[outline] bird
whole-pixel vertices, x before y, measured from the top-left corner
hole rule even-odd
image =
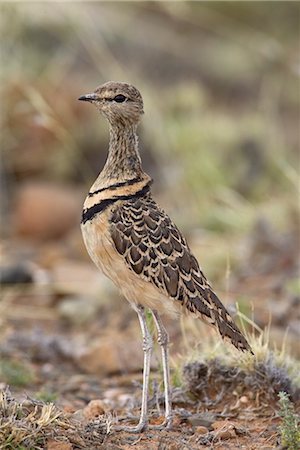
[[[164,421],[158,428],[167,430],[172,429],[173,414],[172,409],[169,362],[169,338],[160,316],[166,313],[176,318],[182,313],[188,313],[214,327],[222,338],[229,341],[239,350],[252,352],[249,344],[216,294],[204,275],[185,238],[167,214],[153,199],[151,191],[152,179],[143,169],[140,155],[137,128],[144,113],[143,99],[138,89],[129,83],[110,81],[99,86],[91,93],[80,96],[78,100],[92,103],[107,120],[109,124],[109,138],[108,155],[102,170],[90,189],[83,206],[81,227],[84,243],[93,262],[115,284],[137,313],[142,333],[144,359],[142,396],[140,417],[137,425],[121,426],[116,429],[138,433],[143,432],[149,427],[148,408],[147,403],[149,388],[150,364],[153,342],[152,336],[147,325],[146,314],[150,309],[157,331],[157,340],[161,350],[163,373],[165,408]]]

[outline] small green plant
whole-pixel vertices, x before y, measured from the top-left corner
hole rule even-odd
[[[8,385],[21,386],[25,386],[33,382],[34,378],[34,374],[32,370],[20,362],[12,360],[6,359],[2,359],[0,362],[0,376]]]
[[[52,391],[46,388],[42,388],[41,390],[37,392],[35,396],[36,398],[37,399],[46,403],[53,403],[57,400],[58,396],[58,393]]]
[[[290,400],[289,395],[285,392],[281,391],[278,395],[279,395],[279,403],[280,409],[279,414],[282,419],[282,423],[280,426],[281,437],[282,445],[286,447],[289,450],[300,450],[300,433],[298,425],[299,425],[299,419],[295,413],[294,406]]]

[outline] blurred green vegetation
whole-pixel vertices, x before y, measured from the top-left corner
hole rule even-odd
[[[23,386],[27,386],[34,382],[35,377],[33,372],[30,367],[25,365],[25,363],[21,362],[11,359],[5,358],[1,358],[0,363],[0,379],[9,385],[22,387]]]
[[[281,440],[282,444],[289,450],[298,450],[300,447],[300,439],[299,418],[295,412],[293,403],[290,401],[289,396],[286,392],[279,392],[279,403],[280,409],[279,414],[282,419],[282,423],[280,427],[281,435]]]
[[[27,3],[1,4],[2,52],[2,134],[3,210],[9,213],[9,198],[20,182],[36,178],[81,185],[84,191],[99,172],[105,159],[107,144],[107,126],[94,109],[78,103],[76,98],[111,78],[134,83],[143,93],[146,113],[140,130],[142,153],[145,168],[153,176],[159,200],[181,227],[190,232],[200,226],[208,231],[228,234],[229,238],[248,231],[263,216],[280,231],[295,227],[299,181],[297,170],[299,154],[299,2],[167,2]]]
[[[35,397],[37,399],[46,403],[53,403],[58,399],[59,395],[57,392],[53,392],[52,390],[45,387],[42,387],[40,391],[36,392]]]

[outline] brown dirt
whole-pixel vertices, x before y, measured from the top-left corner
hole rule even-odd
[[[277,395],[280,390],[293,393],[289,378],[284,370],[279,370],[270,359],[263,367],[257,365],[254,376],[235,367],[225,369],[215,358],[205,363],[198,361],[198,370],[183,369],[183,381],[177,373],[179,365],[187,363],[198,341],[197,353],[199,360],[212,338],[210,329],[195,322],[182,324],[166,317],[164,321],[170,334],[172,365],[173,401],[175,412],[174,428],[171,432],[150,430],[138,435],[113,430],[117,422],[134,424],[138,421],[141,393],[142,356],[139,327],[135,314],[83,255],[80,232],[75,230],[62,242],[48,242],[33,247],[18,240],[18,262],[21,255],[31,255],[32,264],[14,266],[15,256],[10,250],[9,240],[2,250],[7,255],[5,275],[9,281],[4,283],[0,308],[0,388],[4,389],[9,384],[13,397],[20,401],[28,398],[54,401],[63,418],[51,428],[41,429],[42,436],[18,448],[59,450],[84,449],[124,449],[195,450],[200,448],[223,449],[275,449],[280,443]],[[290,246],[285,242],[261,256],[255,245],[262,239],[263,245],[278,242],[277,236],[262,236],[257,232],[249,243],[245,263],[232,281],[234,292],[246,292],[252,297],[256,315],[262,328],[268,324],[270,303],[264,299],[272,299],[273,321],[270,330],[270,342],[282,343],[288,322],[294,326],[287,342],[294,355],[298,355],[297,307],[300,297],[284,288],[295,269],[295,258],[290,259]],[[163,402],[159,353],[157,348],[152,362],[151,395],[149,400],[150,422],[156,425],[163,420]],[[252,271],[251,264],[260,265],[260,278]],[[292,247],[296,248],[296,236],[291,237]]]
[[[138,435],[125,432],[114,432],[115,423],[135,424],[138,420],[141,392],[141,371],[111,374],[105,372],[103,364],[102,375],[91,371],[78,364],[75,348],[80,332],[77,327],[68,327],[64,321],[39,320],[40,331],[27,332],[30,326],[36,328],[35,320],[23,319],[11,321],[1,348],[2,355],[5,360],[11,361],[10,356],[24,367],[29,368],[34,378],[24,386],[11,386],[12,395],[19,400],[39,397],[45,400],[47,394],[54,394],[57,408],[66,415],[67,425],[44,434],[44,446],[28,447],[24,448],[43,448],[51,450],[92,449],[105,449],[112,450],[133,448],[137,450],[147,449],[194,450],[202,448],[221,449],[272,449],[277,448],[279,441],[278,425],[280,420],[277,414],[276,394],[271,388],[272,382],[264,372],[257,384],[242,372],[219,367],[217,361],[200,365],[196,374],[187,365],[184,374],[185,384],[173,389],[173,401],[175,410],[174,429],[170,431],[148,430]],[[151,424],[160,424],[163,419],[163,396],[160,389],[161,374],[156,371],[154,364],[151,382],[151,394],[149,402]],[[114,315],[107,310],[105,316],[107,323],[112,323]],[[93,325],[84,331],[90,336],[91,345],[93,338]],[[130,321],[135,330],[135,320]],[[140,344],[137,338],[137,349]]]

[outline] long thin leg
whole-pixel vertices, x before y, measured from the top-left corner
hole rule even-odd
[[[158,335],[158,342],[161,347],[162,357],[163,373],[164,381],[165,403],[165,421],[163,425],[168,429],[172,429],[172,415],[171,392],[170,380],[169,359],[168,349],[169,339],[168,334],[165,328],[162,323],[161,319],[156,310],[152,310],[152,312],[157,329]]]
[[[141,413],[139,422],[137,426],[133,427],[117,427],[116,430],[120,430],[125,431],[138,433],[146,429],[148,425],[148,392],[150,372],[151,352],[152,354],[153,342],[152,337],[149,331],[147,326],[144,306],[139,305],[134,308],[138,315],[139,320],[142,333],[143,341],[144,360],[143,379],[142,403],[141,408]]]

